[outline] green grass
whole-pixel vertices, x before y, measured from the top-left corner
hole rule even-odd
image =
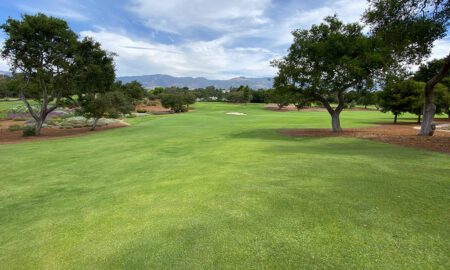
[[[133,126],[75,138],[0,146],[0,268],[15,269],[326,269],[449,269],[450,239],[450,157],[444,154],[396,146],[367,140],[339,138],[292,138],[275,133],[278,128],[329,127],[331,120],[326,112],[274,112],[263,109],[261,105],[232,105],[220,103],[196,103],[196,111],[184,114],[128,119]],[[359,127],[392,120],[392,116],[375,111],[342,112],[342,127]],[[247,116],[225,115],[231,111],[246,112]]]

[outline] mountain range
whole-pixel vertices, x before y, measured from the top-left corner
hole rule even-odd
[[[4,75],[11,76],[12,75],[11,72],[7,71],[0,71],[0,75]]]
[[[208,86],[213,86],[217,88],[224,89],[228,89],[231,87],[238,87],[242,85],[247,85],[253,89],[261,89],[259,88],[267,89],[272,87],[273,82],[273,78],[266,77],[264,78],[256,78],[238,77],[226,80],[210,80],[203,77],[176,77],[168,75],[160,74],[153,75],[131,76],[118,77],[117,80],[121,80],[124,84],[135,80],[141,83],[145,88],[166,87],[174,86],[177,87],[187,87],[191,89],[198,88],[204,88]]]
[[[226,80],[210,80],[203,77],[178,77],[162,74],[154,74],[156,75],[127,76],[117,77],[117,80],[121,80],[124,84],[135,80],[141,83],[146,88],[152,89],[156,87],[168,87],[172,86],[179,87],[187,87],[191,89],[198,88],[204,88],[208,86],[213,86],[222,89],[228,89],[231,87],[238,87],[242,85],[247,85],[253,89],[267,89],[272,87],[273,82],[273,78],[268,77],[260,78],[256,78],[238,77]],[[11,72],[5,71],[0,71],[0,75],[4,75],[11,76]]]

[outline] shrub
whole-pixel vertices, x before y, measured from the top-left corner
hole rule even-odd
[[[357,102],[353,101],[349,104],[349,108],[355,108],[356,107],[356,103]]]
[[[35,134],[35,128],[32,126],[27,126],[23,128],[23,131],[22,136],[26,137],[30,136],[34,136]]]
[[[137,109],[137,112],[140,113],[147,113],[147,110],[145,109]]]
[[[59,117],[61,119],[65,119],[77,116],[76,113],[66,113],[68,114],[64,114]]]
[[[153,102],[152,101],[151,106],[157,106],[158,105],[157,102]]]
[[[130,114],[125,117],[127,118],[134,118],[137,116],[134,114]]]
[[[25,121],[25,119],[18,117],[17,117],[12,120],[14,121]]]
[[[18,125],[12,125],[8,127],[8,130],[11,131],[17,131],[22,129],[22,126]]]

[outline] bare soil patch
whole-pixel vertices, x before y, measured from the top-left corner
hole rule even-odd
[[[116,123],[112,123],[101,127],[97,127],[95,131],[91,131],[89,127],[78,128],[68,129],[61,129],[58,127],[45,128],[41,129],[41,136],[36,136],[22,137],[22,130],[16,131],[9,131],[8,126],[15,124],[22,125],[25,123],[24,121],[20,122],[9,120],[5,121],[0,121],[2,125],[0,128],[0,145],[21,143],[39,141],[48,140],[52,140],[64,138],[68,138],[81,136],[88,135],[108,130],[129,126],[130,124],[121,121]]]
[[[296,107],[293,105],[286,106],[281,109],[280,110],[276,104],[265,104],[264,107],[270,110],[280,112],[294,111],[298,111]],[[351,108],[347,109],[344,109],[344,111],[376,111],[376,109],[370,108]],[[310,108],[300,109],[300,111],[314,111],[325,112],[327,111],[326,108],[320,108],[316,107],[318,108]]]
[[[342,132],[332,132],[331,128],[323,129],[300,129],[278,130],[279,133],[289,136],[300,137],[335,137],[358,138],[383,142],[403,146],[445,153],[450,155],[450,132],[443,131],[437,129],[434,134],[434,136],[417,136],[419,130],[412,128],[420,125],[416,123],[407,123],[391,124],[381,123],[380,126],[376,126],[359,128],[344,128]],[[450,123],[449,119],[435,119],[436,124]]]

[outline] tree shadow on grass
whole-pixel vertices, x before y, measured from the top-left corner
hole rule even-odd
[[[306,153],[326,155],[349,156],[370,156],[384,159],[397,157],[399,158],[415,160],[420,157],[424,157],[434,154],[428,151],[410,148],[359,138],[329,137],[293,137],[278,133],[276,129],[252,129],[231,134],[230,137],[236,139],[247,139],[262,140],[284,142],[294,142],[291,144],[276,144],[267,148],[267,151],[278,153]],[[411,151],[415,151],[413,156]]]

